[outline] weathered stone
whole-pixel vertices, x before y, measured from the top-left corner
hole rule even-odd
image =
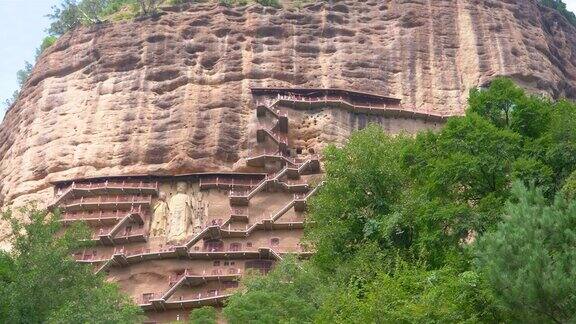
[[[507,75],[531,90],[554,96],[576,97],[576,29],[554,11],[539,5],[534,1],[434,0],[402,1],[348,0],[308,5],[299,10],[280,10],[256,6],[229,8],[212,4],[203,4],[172,10],[158,18],[81,28],[65,35],[40,58],[18,101],[5,118],[0,129],[0,195],[2,202],[20,204],[33,199],[48,201],[50,181],[92,176],[138,174],[173,174],[210,171],[229,171],[242,164],[237,161],[247,155],[255,125],[249,89],[253,86],[331,87],[373,92],[402,99],[404,106],[450,114],[462,114],[470,88],[485,84],[497,75]],[[323,135],[329,139],[342,138],[356,125],[347,125],[348,118],[336,118],[337,122],[327,130],[327,122],[298,124],[298,142],[307,143]]]

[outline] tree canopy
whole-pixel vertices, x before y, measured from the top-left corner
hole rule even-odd
[[[480,237],[476,251],[478,266],[499,299],[505,304],[510,315],[519,322],[532,323],[542,323],[546,322],[565,323],[576,321],[576,251],[574,247],[576,243],[576,200],[568,201],[560,195],[549,205],[541,190],[525,188],[521,183],[516,183],[512,189],[513,196],[506,206],[502,223],[498,224],[497,229]]]
[[[77,263],[72,257],[73,252],[84,247],[86,240],[89,236],[87,228],[81,224],[71,227],[64,231],[58,221],[59,214],[51,214],[45,211],[29,208],[20,212],[29,218],[29,222],[24,223],[7,212],[3,214],[3,219],[10,222],[13,234],[11,241],[13,248],[10,253],[0,254],[0,322],[5,323],[138,323],[142,320],[140,308],[127,296],[121,293],[115,284],[105,282],[103,275],[94,275],[90,266]]]
[[[193,309],[190,314],[190,318],[189,323],[192,324],[217,324],[217,315],[216,310],[212,307],[208,306],[204,306],[204,307]]]
[[[572,207],[563,199],[574,196],[575,188],[576,104],[566,101],[554,102],[542,97],[529,95],[508,79],[496,79],[488,88],[471,90],[468,110],[465,116],[451,118],[439,132],[420,132],[416,137],[386,135],[379,126],[371,126],[354,134],[343,147],[329,146],[324,153],[326,176],[324,185],[311,201],[305,235],[306,241],[316,252],[310,261],[289,260],[282,263],[267,277],[251,277],[244,282],[242,291],[232,297],[223,312],[230,323],[252,322],[275,323],[395,323],[496,322],[521,321],[536,322],[571,321],[572,302],[569,296],[576,294],[574,271],[566,271],[576,259],[570,251],[572,233],[576,228]],[[561,303],[557,308],[551,300]]]

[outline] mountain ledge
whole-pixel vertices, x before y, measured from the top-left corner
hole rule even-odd
[[[50,182],[81,177],[140,174],[176,174],[198,172],[236,171],[252,142],[255,120],[250,87],[292,87],[339,88],[376,93],[401,99],[403,107],[452,115],[463,114],[469,89],[486,84],[496,76],[509,76],[531,91],[555,97],[576,98],[576,29],[559,14],[530,0],[457,0],[453,1],[419,0],[366,1],[349,0],[311,4],[299,9],[276,9],[257,6],[229,8],[213,4],[202,4],[173,8],[158,17],[127,22],[80,28],[61,37],[39,60],[19,99],[7,114],[0,128],[0,203],[19,205],[35,199],[47,201],[52,195]],[[326,131],[344,132],[345,124],[308,125],[307,135]]]

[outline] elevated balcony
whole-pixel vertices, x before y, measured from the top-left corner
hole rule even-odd
[[[228,176],[210,176],[208,177],[201,177],[199,180],[199,185],[201,190],[210,189],[220,189],[241,188],[245,189],[254,187],[261,182],[261,179],[253,179],[255,178],[247,179],[241,179]]]
[[[249,209],[247,208],[238,207],[234,208],[231,208],[230,215],[230,221],[233,222],[239,222],[248,223],[249,221]]]
[[[105,211],[114,210],[124,210],[129,211],[133,208],[150,208],[152,201],[152,195],[117,195],[115,196],[101,196],[81,197],[72,199],[66,204],[64,204],[60,207],[66,212],[76,211],[99,210]]]
[[[163,311],[173,309],[185,309],[196,308],[206,306],[222,306],[225,300],[231,296],[232,292],[228,290],[221,291],[215,290],[216,291],[199,292],[188,298],[179,298],[181,299],[167,301],[162,299],[153,299],[160,293],[155,293],[145,299],[142,298],[136,302],[142,309],[147,310]]]
[[[307,89],[285,88],[252,88],[253,94],[262,95],[269,97],[273,96],[272,102],[268,104],[258,104],[264,106],[275,107],[280,105],[297,109],[305,109],[322,108],[328,106],[351,111],[357,113],[380,115],[392,118],[401,118],[420,119],[432,122],[445,122],[450,115],[440,113],[432,111],[425,111],[411,107],[401,106],[401,101],[398,99],[367,93],[340,89]]]
[[[125,219],[133,221],[139,224],[143,224],[146,217],[147,219],[147,213],[144,212],[141,205],[132,207],[128,210],[98,210],[74,211],[64,212],[61,219],[59,221],[67,225],[71,223],[82,221],[94,226],[110,225],[114,225],[121,222]]]
[[[185,269],[183,273],[169,276],[169,290],[161,297],[164,299],[168,299],[176,289],[182,286],[186,286],[191,287],[203,285],[211,281],[228,281],[238,279],[242,274],[242,270],[239,268],[234,268],[230,267],[225,272],[221,269],[214,269],[209,272],[203,269],[202,273],[197,273],[190,269]]]
[[[251,156],[246,159],[246,164],[250,166],[257,167],[264,167],[268,163],[274,163],[278,162],[284,165],[290,165],[296,167],[297,165],[293,163],[293,159],[289,158],[286,154],[278,150],[265,150],[260,152],[256,152]]]
[[[50,207],[56,207],[65,200],[76,197],[81,196],[108,195],[123,195],[127,194],[140,195],[145,195],[158,196],[158,183],[156,182],[121,180],[116,181],[112,180],[108,180],[104,181],[72,182],[68,187],[60,188],[56,194],[56,197]]]

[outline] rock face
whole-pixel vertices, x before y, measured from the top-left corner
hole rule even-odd
[[[350,0],[308,5],[298,10],[280,10],[256,6],[229,8],[211,4],[174,8],[159,17],[130,22],[81,28],[64,36],[41,57],[19,99],[0,126],[0,206],[18,206],[34,200],[62,208],[64,224],[84,220],[92,227],[94,247],[75,253],[76,259],[104,272],[134,298],[152,320],[166,322],[185,317],[191,307],[220,304],[238,284],[236,279],[248,271],[267,272],[286,252],[306,257],[313,251],[300,243],[308,198],[320,188],[322,167],[317,154],[327,143],[343,143],[352,132],[374,121],[391,134],[438,128],[446,116],[462,114],[470,88],[487,84],[494,76],[507,75],[529,89],[555,97],[576,98],[576,30],[559,15],[528,0],[391,0]],[[0,248],[2,244],[5,227],[0,226]]]
[[[158,18],[78,29],[64,36],[41,57],[15,106],[7,114],[0,128],[0,202],[21,204],[33,199],[51,198],[50,182],[81,177],[138,174],[164,175],[195,172],[236,170],[239,160],[247,155],[255,120],[250,89],[255,86],[339,88],[377,93],[401,99],[404,107],[447,114],[462,114],[469,88],[485,84],[498,75],[510,76],[529,89],[556,97],[576,98],[576,29],[555,12],[538,5],[534,0],[460,0],[448,1],[426,0],[348,0],[308,5],[298,10],[281,10],[256,6],[232,8],[209,4],[172,9]],[[302,126],[300,133],[311,138],[325,132],[346,135],[357,126],[348,124],[347,114],[334,123],[309,123]]]

